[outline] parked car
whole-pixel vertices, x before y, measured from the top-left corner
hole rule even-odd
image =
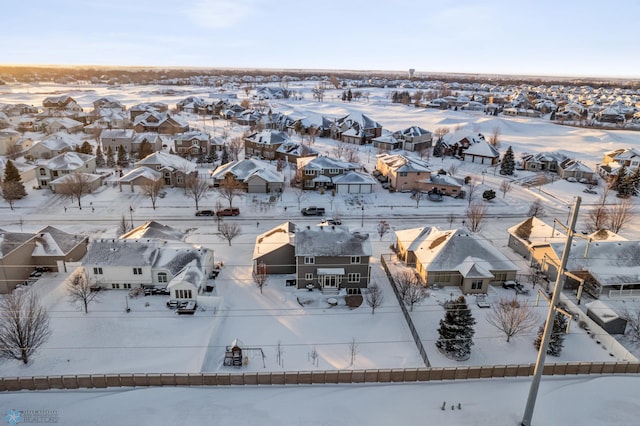
[[[574,177],[568,177],[565,179],[569,182],[575,183],[579,181]]]
[[[302,215],[307,216],[312,215],[316,215],[320,216],[325,214],[325,208],[319,207],[312,206],[304,208],[301,211]]]
[[[215,214],[216,213],[212,210],[200,210],[195,213],[195,216],[214,216]]]
[[[341,219],[337,218],[328,218],[321,221],[322,226],[323,225],[341,225],[342,223]]]
[[[216,211],[217,216],[236,216],[240,214],[240,212],[238,208],[227,208]]]

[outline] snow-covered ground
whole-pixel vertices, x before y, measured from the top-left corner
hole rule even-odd
[[[373,256],[372,275],[385,293],[384,305],[373,315],[366,305],[350,310],[342,299],[333,307],[321,293],[296,290],[284,285],[284,277],[271,277],[262,295],[251,281],[251,257],[255,236],[289,219],[301,225],[315,224],[317,219],[301,217],[297,197],[287,187],[280,199],[271,204],[265,195],[249,195],[234,202],[242,214],[232,219],[242,225],[242,234],[229,245],[218,237],[214,219],[194,216],[194,203],[179,189],[169,189],[154,211],[145,197],[107,185],[83,198],[83,209],[51,192],[32,190],[33,182],[26,183],[30,196],[16,202],[16,210],[0,204],[0,227],[10,230],[36,231],[49,224],[94,238],[115,237],[122,216],[138,225],[151,219],[189,232],[188,241],[214,249],[216,260],[225,263],[212,296],[194,316],[178,316],[164,306],[166,295],[128,299],[125,292],[107,290],[86,316],[68,302],[61,287],[66,273],[46,273],[34,287],[40,292],[51,315],[53,335],[27,366],[11,361],[0,362],[0,376],[134,372],[214,372],[237,371],[222,365],[225,347],[238,338],[248,347],[263,349],[264,359],[254,350],[244,371],[387,368],[424,366],[378,260],[382,253],[389,253],[393,234],[378,238],[375,227],[381,219],[389,222],[393,230],[422,226],[461,227],[468,201],[446,198],[439,203],[422,200],[419,206],[405,193],[390,193],[377,186],[373,194],[353,196],[308,193],[300,205],[322,205],[332,214],[338,214],[351,229],[372,233]],[[62,424],[100,424],[97,413],[104,413],[115,424],[165,424],[171,419],[227,424],[233,419],[241,424],[388,424],[399,419],[411,425],[433,418],[433,424],[516,424],[520,419],[529,382],[523,379],[411,385],[294,387],[211,389],[147,389],[77,392],[9,393],[1,408],[60,410]],[[415,124],[427,129],[462,126],[470,131],[490,134],[497,125],[501,130],[502,152],[511,144],[518,159],[520,153],[559,150],[594,167],[610,149],[640,146],[639,132],[575,129],[536,119],[488,117],[481,113],[417,109],[388,103],[384,90],[375,90],[369,101],[347,104],[337,101],[280,101],[272,108],[297,109],[337,117],[359,110],[394,131]],[[593,377],[577,379],[544,379],[541,392],[538,424],[633,424],[640,407],[631,396],[639,378]],[[547,215],[544,220],[567,222],[568,207],[576,194],[584,198],[579,229],[583,229],[588,207],[598,196],[581,192],[585,185],[557,180],[538,189],[516,185],[504,198],[498,189],[503,178],[492,169],[451,159],[431,158],[434,169],[458,165],[457,177],[474,176],[484,189],[494,188],[499,196],[487,205],[493,217],[480,232],[527,273],[527,264],[507,247],[507,228],[524,219],[531,201],[542,199]],[[208,96],[205,87],[184,87],[179,95],[167,95],[157,87],[84,87],[3,85],[0,102],[41,104],[43,97],[67,93],[85,107],[100,96],[111,95],[128,106],[144,101],[163,101],[171,105],[190,95]],[[534,362],[533,335],[519,336],[506,343],[505,338],[484,319],[487,312],[470,302],[477,324],[471,359],[460,365],[517,364]],[[435,351],[436,329],[445,312],[439,303],[458,294],[456,289],[439,289],[416,308],[413,316],[433,367],[459,365]],[[611,355],[577,327],[572,327],[559,361],[611,361]],[[374,167],[376,150],[361,146],[359,157],[370,171]],[[636,219],[620,233],[627,238],[637,238],[640,222]],[[334,141],[320,138],[313,147],[329,154]],[[191,124],[213,132],[213,125],[191,116]],[[462,410],[439,410],[444,401],[462,404]],[[352,366],[348,345],[355,340],[358,354]],[[200,208],[212,208],[216,197],[212,192]],[[495,300],[504,290],[500,288],[491,290],[488,297]],[[546,309],[543,302],[537,309],[542,321]],[[457,216],[452,224],[446,220],[450,212]],[[315,364],[310,356],[315,349],[319,357]],[[525,179],[528,173],[519,171],[517,179]],[[277,362],[278,345],[282,350],[281,362]],[[233,135],[245,129],[235,125]],[[638,356],[638,346],[628,348]],[[127,407],[118,414],[117,406]]]

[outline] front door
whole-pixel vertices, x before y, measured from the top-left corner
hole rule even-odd
[[[330,289],[337,288],[338,284],[338,277],[335,275],[324,275],[323,278],[323,288],[328,288]]]

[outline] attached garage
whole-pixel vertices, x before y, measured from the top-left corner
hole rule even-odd
[[[336,188],[336,192],[340,194],[367,194],[373,192],[373,186],[378,183],[373,177],[368,174],[355,171],[350,171],[346,173],[333,178],[333,182]]]

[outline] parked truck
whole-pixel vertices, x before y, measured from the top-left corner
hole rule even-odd
[[[320,216],[324,215],[325,211],[325,209],[321,207],[309,206],[310,207],[302,208],[301,213],[305,216]]]

